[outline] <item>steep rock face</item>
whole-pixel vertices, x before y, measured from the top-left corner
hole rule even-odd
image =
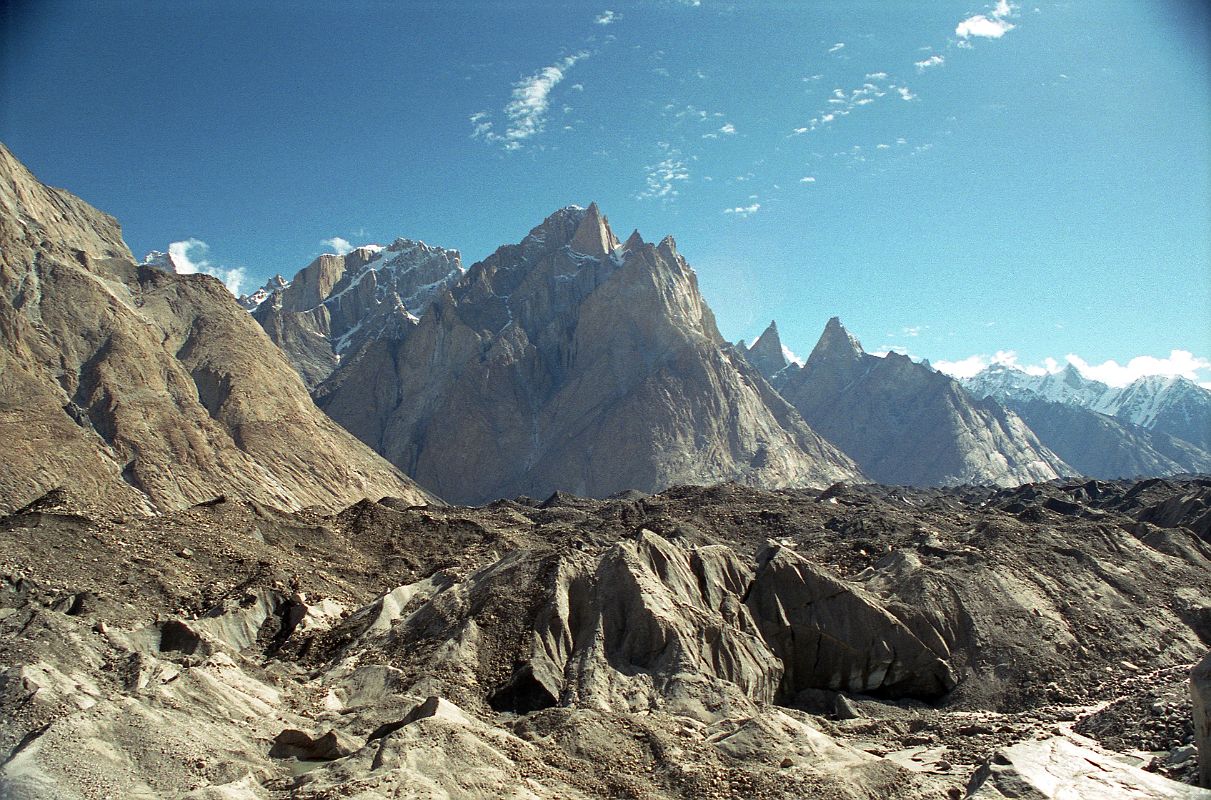
[[[1200,773],[1200,785],[1211,790],[1211,652],[1192,669],[1190,680],[1190,688],[1194,718],[1195,740],[1198,750]]]
[[[858,341],[833,317],[803,368],[787,375],[779,391],[815,429],[854,459],[868,476],[881,483],[921,485],[952,485],[966,483],[1014,484],[1051,479],[1071,470],[1061,459],[1042,445],[1021,419],[992,401],[976,401],[955,381],[894,352],[882,358],[866,354]]]
[[[777,374],[788,367],[790,363],[786,355],[775,321],[771,321],[766,329],[751,346],[746,349],[745,354],[749,360],[768,381],[774,381]]]
[[[786,665],[782,696],[792,698],[803,689],[819,688],[857,693],[937,698],[954,687],[956,680],[944,658],[948,655],[935,630],[928,637],[941,652],[935,652],[869,594],[830,575],[791,550],[774,547],[759,555],[757,576],[747,594],[746,603],[773,649]]]
[[[363,496],[401,493],[420,500],[424,497],[405,477],[354,440],[317,410],[282,358],[216,279],[200,275],[178,275],[134,264],[116,222],[71,195],[42,185],[0,146],[0,429],[10,452],[0,470],[1,505],[16,508],[58,486],[67,484],[76,495],[116,509],[145,510],[180,506],[228,493],[294,509],[311,504],[338,505]]]
[[[333,372],[344,355],[355,352],[364,342],[383,335],[384,331],[420,314],[463,273],[459,252],[399,238],[386,248],[375,246],[359,247],[344,255],[323,254],[280,290],[272,293],[256,305],[253,316],[285,354],[308,386],[313,388]]]
[[[395,336],[377,336],[354,355],[315,393],[318,403],[335,419],[438,495],[469,503],[522,494],[545,496],[557,488],[599,497],[630,488],[652,490],[680,482],[735,480],[768,485],[823,484],[859,475],[852,462],[815,434],[738,352],[724,346],[710,311],[699,294],[696,277],[668,237],[655,246],[634,235],[621,247],[596,206],[558,210],[517,245],[506,246],[473,267],[413,326],[399,325]]]

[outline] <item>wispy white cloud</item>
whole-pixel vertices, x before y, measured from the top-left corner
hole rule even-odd
[[[905,347],[901,345],[888,344],[884,344],[869,353],[882,359],[891,353],[907,356],[914,361],[921,361],[918,357],[914,355]]]
[[[326,239],[321,242],[324,246],[333,250],[338,255],[342,256],[352,251],[353,247],[349,241],[339,236],[335,236],[329,239]]]
[[[492,136],[492,132],[493,124],[490,118],[492,116],[486,111],[481,111],[470,115],[469,120],[472,125],[472,138],[478,138],[482,137],[487,139]]]
[[[1132,358],[1125,364],[1120,364],[1114,360],[1108,360],[1098,364],[1090,364],[1078,355],[1070,354],[1065,356],[1066,360],[1078,369],[1084,377],[1096,379],[1111,386],[1124,386],[1141,377],[1156,375],[1168,377],[1182,377],[1195,381],[1202,379],[1201,372],[1211,370],[1211,360],[1196,356],[1187,350],[1171,350],[1169,357],[1161,358],[1146,355]]]
[[[736,129],[733,123],[728,122],[719,128],[719,133],[726,135],[733,135],[736,133]]]
[[[872,104],[878,99],[895,91],[903,100],[912,100],[917,97],[907,86],[890,81],[887,72],[875,72],[866,74],[866,80],[862,85],[847,92],[840,88],[834,88],[827,100],[827,108],[820,111],[804,125],[794,128],[791,135],[796,136],[812,132],[841,118],[847,116],[855,110]]]
[[[999,0],[988,14],[976,14],[960,21],[956,27],[955,34],[965,40],[974,37],[998,39],[1017,26],[1006,20],[1015,14],[1017,7],[1006,0]]]
[[[943,65],[945,61],[944,56],[936,54],[922,60],[913,63],[920,73],[930,68]]]
[[[815,183],[817,179],[813,176],[806,176],[799,179],[799,183]]]
[[[609,25],[618,20],[619,16],[614,11],[606,9],[593,20],[595,24],[604,26]]]
[[[980,354],[972,355],[960,360],[939,360],[931,362],[935,369],[956,378],[971,378],[994,363],[1020,370],[1028,374],[1038,376],[1058,372],[1064,367],[1054,359],[1048,358],[1040,365],[1026,365],[1019,363],[1017,352],[1010,350],[1001,350],[990,356]]]
[[[760,203],[755,202],[747,206],[740,206],[724,209],[723,214],[734,215],[739,218],[746,218],[758,212],[761,207]]]
[[[656,164],[645,167],[645,189],[637,195],[637,199],[657,199],[668,202],[678,195],[678,186],[689,180],[690,176],[687,164],[683,159],[679,150],[670,146],[667,142],[660,142],[659,145],[666,157]]]
[[[961,379],[970,378],[979,373],[989,365],[989,359],[985,356],[973,355],[966,358],[952,361],[948,360],[939,360],[931,361],[932,366],[937,370],[954,378]]]
[[[573,66],[591,55],[586,51],[580,51],[559,60],[516,82],[513,86],[510,102],[502,109],[507,122],[504,133],[497,133],[490,113],[484,111],[478,112],[470,117],[473,128],[472,137],[495,143],[499,143],[507,150],[519,150],[525,141],[543,132],[549,111],[551,94]]]
[[[847,45],[843,42],[837,42],[828,49],[828,53],[834,53],[839,51]]]
[[[241,284],[246,280],[246,270],[242,267],[229,268],[214,264],[208,259],[209,245],[200,239],[192,238],[170,243],[168,249],[168,260],[176,274],[207,274],[219,279],[233,295],[238,295]]]

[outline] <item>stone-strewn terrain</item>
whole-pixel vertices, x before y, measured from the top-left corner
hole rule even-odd
[[[0,463],[0,510],[14,509],[63,484],[100,506],[124,511],[180,508],[224,493],[294,509],[312,505],[340,507],[368,495],[399,494],[420,501],[425,495],[409,480],[321,413],[282,355],[216,279],[203,275],[178,275],[134,263],[116,221],[64,191],[43,186],[0,145],[0,438],[5,451]]]
[[[735,349],[725,345],[698,290],[696,276],[668,236],[657,245],[644,242],[637,232],[621,245],[596,207],[560,209],[516,245],[505,246],[469,269],[415,324],[401,323],[352,354],[313,394],[332,417],[427,488],[450,502],[479,503],[520,494],[544,496],[557,488],[600,498],[626,489],[655,490],[674,484],[735,480],[763,486],[822,486],[861,474],[851,460],[818,436]]]
[[[540,503],[523,497],[478,508],[422,506],[390,499],[361,502],[333,516],[224,499],[155,517],[113,518],[82,513],[68,493],[54,492],[0,522],[0,795],[15,798],[496,798],[683,798],[1210,797],[1187,783],[1198,775],[1193,730],[1176,723],[1191,702],[1177,690],[1211,643],[1210,481],[1048,483],[1009,489],[906,490],[867,486],[766,492],[731,484],[593,501],[557,494]]]

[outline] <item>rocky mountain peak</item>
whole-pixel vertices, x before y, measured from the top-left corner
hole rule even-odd
[[[0,142],[0,233],[10,240],[9,245],[18,244],[21,251],[26,248],[45,251],[49,245],[69,251],[78,251],[97,259],[117,258],[129,261],[134,260],[121,235],[121,228],[114,218],[98,210],[66,191],[44,185]],[[0,263],[18,252],[0,252]]]
[[[830,318],[820,338],[808,359],[808,363],[826,361],[859,361],[865,353],[858,339],[847,331],[837,316]]]
[[[746,354],[749,360],[768,380],[775,374],[789,365],[781,339],[775,321],[771,321],[769,325],[748,350]]]
[[[424,497],[405,477],[320,413],[283,358],[217,280],[136,264],[114,220],[66,192],[45,187],[0,149],[0,408],[0,437],[7,449],[0,471],[0,508],[18,506],[61,485],[82,499],[122,513],[180,508],[223,494],[283,508],[342,505],[365,496],[402,493],[418,500]]]
[[[860,474],[850,461],[818,437],[738,356],[724,351],[713,316],[699,293],[696,277],[667,236],[657,247],[631,235],[632,248],[623,252],[604,215],[594,206],[559,208],[517,244],[504,245],[476,265],[404,337],[380,337],[346,359],[315,394],[322,407],[364,441],[446,500],[476,503],[514,495],[545,496],[558,489],[599,496],[633,488],[649,491],[676,483],[727,480],[778,485],[820,485]]]
[[[333,288],[346,271],[346,258],[335,254],[324,253],[319,256],[296,275],[290,286],[285,290],[282,299],[284,308],[291,311],[301,311],[315,307],[330,294]]]
[[[254,310],[275,293],[283,291],[289,286],[289,282],[281,274],[276,274],[260,288],[249,294],[240,296],[237,301],[241,307],[250,312]],[[155,251],[147,257],[150,259]]]
[[[1068,363],[1061,373],[1062,379],[1064,383],[1075,388],[1083,387],[1088,382],[1080,372],[1072,363]]]
[[[625,250],[632,250],[643,246],[645,243],[637,228],[633,230],[633,231],[626,241],[623,246]]]
[[[979,404],[953,380],[894,352],[881,357],[867,354],[836,317],[830,319],[803,369],[787,376],[778,389],[816,431],[841,448],[875,481],[897,484],[942,485],[965,483],[1015,484],[1030,480],[1050,480],[1068,468],[1061,460],[1044,447],[1017,417],[994,404]]]
[[[602,258],[610,254],[619,246],[620,242],[609,227],[608,221],[594,201],[585,211],[573,235],[570,245],[573,251],[597,258]]]

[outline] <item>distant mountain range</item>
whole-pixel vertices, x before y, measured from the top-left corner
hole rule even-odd
[[[1211,471],[1211,392],[1182,377],[1146,376],[1118,389],[1085,377],[1071,364],[1057,374],[1033,375],[1006,365],[994,364],[962,383],[974,396],[991,398],[1021,415],[1044,443],[1081,473],[1101,477],[1126,477]]]
[[[834,317],[804,364],[792,360],[774,323],[750,346],[724,342],[691,268],[670,236],[650,244],[637,231],[621,242],[597,206],[560,208],[518,242],[465,269],[458,251],[407,239],[320,256],[289,280],[280,276],[236,301],[209,275],[179,275],[171,255],[155,253],[136,265],[114,221],[68,193],[40,185],[6,150],[0,150],[0,368],[0,431],[13,445],[0,477],[7,504],[16,507],[62,484],[111,508],[164,509],[229,493],[288,508],[337,505],[368,494],[479,503],[521,495],[543,498],[559,490],[601,497],[632,489],[653,492],[675,484],[732,481],[763,487],[825,486],[841,480],[919,485],[1016,484],[1079,474],[1104,478],[1211,471],[1211,393],[1184,379],[1146,378],[1119,390],[1084,378],[1074,369],[1040,377],[997,365],[962,383],[901,355],[871,356]]]

